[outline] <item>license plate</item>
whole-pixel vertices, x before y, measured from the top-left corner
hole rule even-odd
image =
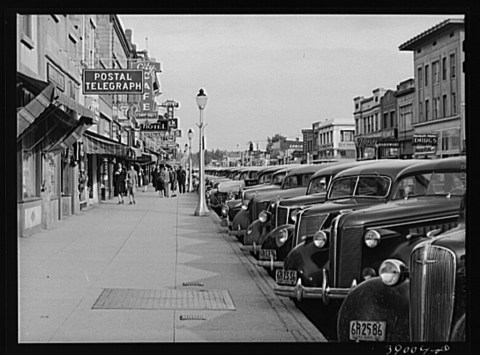
[[[276,260],[276,250],[268,249],[260,249],[259,258],[261,260],[271,260],[272,255],[273,256],[273,260]]]
[[[371,341],[385,341],[386,321],[361,321],[355,320],[350,322],[349,337],[350,340]]]
[[[280,269],[276,270],[276,282],[277,284],[290,285],[295,285],[297,281],[297,271],[291,270],[287,270]]]

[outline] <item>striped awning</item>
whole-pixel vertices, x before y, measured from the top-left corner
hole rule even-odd
[[[94,133],[89,131],[85,131],[82,138],[83,142],[83,148],[85,153],[90,154],[95,154],[115,156],[130,159],[135,157],[135,153],[131,147],[127,145],[116,142],[108,138]]]
[[[34,122],[36,118],[40,116],[50,105],[52,103],[53,95],[56,87],[52,84],[48,84],[36,97],[25,106],[21,108],[17,111],[17,138]]]

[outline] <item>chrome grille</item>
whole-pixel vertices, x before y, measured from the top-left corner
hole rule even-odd
[[[361,273],[362,247],[363,228],[359,228],[337,229],[336,232],[335,239],[331,241],[334,245],[330,245],[330,263],[334,262],[334,265],[330,265],[331,270],[334,270],[333,279],[333,287],[350,287],[353,280],[356,279],[358,280]]]
[[[264,201],[266,202],[253,203],[253,207],[250,215],[251,218],[250,223],[256,220],[262,210],[266,210],[269,204],[269,201]]]
[[[448,341],[453,314],[456,265],[455,256],[450,250],[429,244],[424,247],[417,249],[411,254],[410,265],[410,333],[412,341],[426,341],[430,342],[441,341]]]
[[[276,223],[275,227],[287,223],[289,218],[290,210],[289,208],[285,207],[278,206],[276,209],[277,214],[276,215]]]
[[[328,216],[328,214],[320,214],[316,215],[312,215],[304,216],[300,219],[298,231],[297,238],[302,238],[303,236],[307,236],[312,235],[322,227],[324,223]]]

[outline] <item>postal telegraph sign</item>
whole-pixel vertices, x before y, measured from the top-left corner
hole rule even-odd
[[[83,69],[83,94],[143,94],[144,88],[144,79],[143,70],[131,69]]]

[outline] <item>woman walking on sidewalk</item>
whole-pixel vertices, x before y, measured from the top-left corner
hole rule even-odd
[[[122,168],[122,164],[118,162],[117,169],[114,174],[114,187],[119,199],[118,204],[124,204],[123,195],[125,193],[126,181],[125,182],[126,176],[125,172]]]
[[[161,178],[163,186],[163,189],[165,197],[170,197],[170,192],[169,194],[170,186],[170,182],[169,173],[166,167],[162,165],[161,168],[160,178]]]
[[[137,203],[135,201],[134,195],[135,191],[135,190],[138,185],[138,177],[137,173],[134,168],[133,164],[130,164],[130,169],[127,173],[127,190],[129,197],[130,201],[129,205]]]

